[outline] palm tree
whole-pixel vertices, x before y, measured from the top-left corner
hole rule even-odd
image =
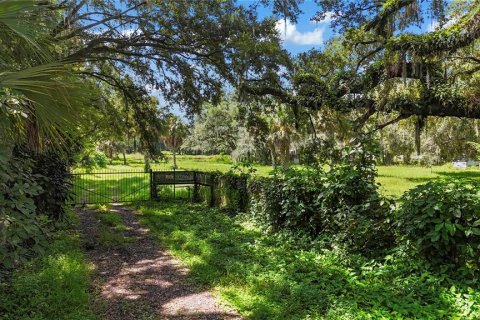
[[[187,133],[187,128],[180,118],[172,115],[168,118],[167,123],[167,127],[166,134],[162,137],[165,144],[173,154],[173,168],[177,169],[176,153],[182,144],[185,137]]]
[[[75,119],[78,119],[77,108],[81,97],[76,90],[71,89],[78,83],[75,76],[65,67],[63,61],[55,61],[47,49],[48,45],[43,39],[41,44],[36,38],[48,38],[48,30],[42,30],[43,20],[46,16],[42,14],[43,8],[32,1],[18,0],[0,0],[0,49],[1,53],[0,62],[0,140],[11,145],[18,143],[26,143],[34,148],[40,148],[48,136],[50,145],[61,145],[66,137],[64,133],[75,127]]]
[[[290,123],[286,114],[280,113],[271,119],[270,128],[270,133],[267,138],[268,144],[270,148],[272,156],[272,164],[275,169],[276,165],[276,159],[278,155],[278,157],[283,170],[288,169],[290,162],[290,147],[297,138],[298,134],[295,129]]]

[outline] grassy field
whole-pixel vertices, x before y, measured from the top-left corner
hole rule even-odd
[[[445,177],[471,178],[476,179],[480,179],[480,168],[470,168],[465,170],[453,169],[450,164],[442,166],[434,166],[430,168],[417,166],[378,166],[378,181],[381,185],[381,190],[384,194],[397,197],[407,190],[433,179]],[[225,172],[231,169],[233,165],[228,156],[184,155],[179,155],[177,158],[178,170],[220,171]],[[115,160],[107,168],[99,170],[116,171],[120,172],[122,171],[143,170],[144,164],[142,154],[133,154],[127,156],[128,165],[123,165],[123,161],[119,160]],[[167,154],[167,161],[152,163],[152,169],[157,170],[172,170],[172,163],[171,156]],[[272,166],[255,165],[256,175],[265,176],[272,172]],[[142,179],[135,178],[135,183],[143,184]],[[74,172],[83,172],[85,169],[78,169]],[[112,176],[113,180],[116,177]]]
[[[445,274],[431,272],[418,261],[405,256],[401,250],[384,258],[373,260],[316,242],[295,240],[286,235],[263,233],[242,216],[230,217],[220,210],[208,208],[204,206],[181,203],[157,203],[140,203],[137,208],[142,215],[141,222],[146,224],[162,245],[185,263],[191,271],[190,278],[193,284],[214,289],[222,298],[249,319],[336,319],[480,319],[480,291],[466,283],[448,278]]]

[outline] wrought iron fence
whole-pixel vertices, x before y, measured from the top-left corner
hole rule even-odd
[[[218,174],[194,171],[174,171],[154,171],[146,172],[142,171],[74,173],[71,174],[73,187],[72,204],[77,205],[115,203],[154,200],[169,200],[173,199],[188,200],[196,202],[203,202],[211,206],[243,210],[246,206],[247,193],[245,177],[223,177]]]
[[[80,173],[71,173],[73,188],[73,193],[72,197],[73,204],[97,204],[104,203],[127,202],[146,200],[150,200],[150,173],[142,171],[130,171],[126,172],[102,172]]]

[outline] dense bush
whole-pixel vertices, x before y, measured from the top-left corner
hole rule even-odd
[[[375,173],[360,166],[349,165],[339,165],[327,171],[320,168],[299,170],[290,170],[280,175],[254,182],[251,186],[252,194],[256,194],[252,202],[252,210],[258,218],[275,229],[286,229],[305,232],[314,237],[326,236],[353,249],[368,253],[389,247],[393,244],[394,240],[390,225],[391,202],[379,195],[377,185],[374,181]]]
[[[0,267],[9,268],[22,262],[35,253],[42,253],[47,242],[48,231],[53,225],[52,220],[61,220],[65,214],[65,202],[69,197],[71,186],[68,169],[68,161],[66,157],[61,157],[53,151],[46,151],[42,153],[32,151],[27,148],[16,146],[12,152],[7,152],[8,148],[1,149],[0,158]]]
[[[415,246],[419,253],[436,264],[451,263],[458,265],[463,265],[469,261],[478,263],[480,258],[480,187],[479,183],[453,179],[432,181],[414,188],[405,193],[401,200],[403,204],[397,213],[397,228],[401,239]]]
[[[96,166],[100,168],[106,168],[108,164],[108,160],[109,161],[107,157],[103,152],[98,152],[98,151],[93,154],[93,161]]]
[[[79,165],[83,168],[87,169],[87,171],[91,171],[97,168],[106,168],[108,164],[109,160],[105,154],[105,153],[99,151],[91,150],[93,151],[86,152],[80,160]]]
[[[213,186],[211,189],[211,193],[213,190],[213,195],[210,195],[210,205],[220,207],[232,211],[238,211],[242,212],[246,210],[248,203],[248,195],[247,184],[248,174],[242,173],[237,173],[233,171],[230,171],[226,173],[222,173],[218,172],[212,173],[212,180]]]
[[[37,152],[23,148],[16,148],[15,153],[16,157],[22,159],[33,159],[33,164],[32,171],[37,178],[36,181],[42,189],[40,193],[34,197],[37,214],[45,214],[55,220],[59,220],[63,218],[65,214],[65,204],[71,193],[71,180],[68,168],[70,161],[67,154],[59,154],[53,150],[49,150],[42,152]]]
[[[43,192],[37,181],[43,177],[33,174],[32,169],[33,163],[29,160],[18,158],[12,158],[10,154],[0,153],[0,268],[9,268],[20,262],[24,262],[30,254],[37,252],[42,252],[46,241],[45,219],[37,214],[34,198]]]

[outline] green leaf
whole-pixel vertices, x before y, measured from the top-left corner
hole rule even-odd
[[[446,223],[445,226],[447,230],[450,234],[451,235],[453,236],[454,235],[456,230],[455,231],[455,226],[451,223]]]
[[[444,227],[445,223],[440,223],[436,225],[435,226],[435,232],[438,232]]]

